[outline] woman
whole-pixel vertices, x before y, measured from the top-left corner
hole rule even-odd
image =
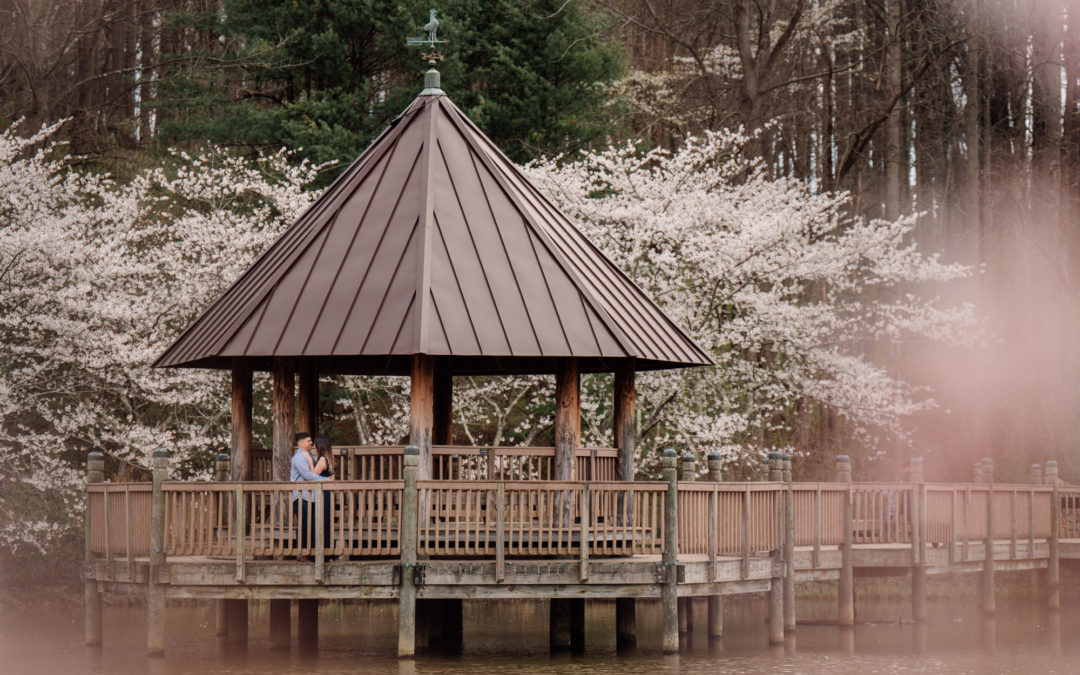
[[[332,455],[332,447],[328,436],[316,436],[309,457],[312,472],[333,481],[334,477]],[[323,503],[324,533],[324,547],[330,549],[332,540],[333,520],[331,516],[333,509],[332,503],[334,500],[333,493],[326,493]],[[337,555],[327,555],[326,560],[331,561],[339,559]]]
[[[333,479],[334,475],[332,453],[332,447],[328,436],[317,436],[314,440],[314,446],[312,450],[314,454],[313,458],[309,456],[309,460],[312,464],[311,469],[314,474]]]

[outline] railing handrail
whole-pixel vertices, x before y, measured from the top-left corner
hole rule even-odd
[[[969,543],[992,538],[1010,540],[1014,553],[1022,543],[1033,550],[1035,541],[1052,537],[1051,513],[1062,510],[1057,536],[1080,536],[1080,488],[1055,489],[1060,501],[1053,502],[1054,486],[1023,484],[818,483],[678,481],[680,549],[683,553],[751,553],[781,545],[774,527],[789,487],[798,508],[793,532],[802,545],[814,544],[816,561],[821,547],[842,540],[843,525],[837,522],[841,503],[852,502],[852,533],[855,543],[948,544],[950,559],[968,560]],[[397,548],[397,520],[405,484],[401,479],[299,483],[290,481],[163,481],[161,488],[168,498],[167,504],[170,541],[181,541],[186,555],[218,554],[230,550],[229,538],[264,536],[271,530],[281,545],[243,544],[265,556],[267,551],[292,551],[293,490],[311,490],[332,501],[336,533],[368,532],[365,517],[377,518],[381,555]],[[631,537],[629,546],[652,546],[660,524],[653,518],[648,526],[628,524],[626,515],[617,515],[628,500],[655,499],[669,487],[665,481],[522,481],[496,479],[488,480],[417,480],[417,490],[438,499],[439,511],[427,514],[458,523],[493,546],[491,533],[532,520],[539,531],[591,540],[598,531]],[[146,482],[88,483],[95,553],[129,558],[146,553],[151,484]],[[557,501],[570,519],[561,525],[548,523],[555,511],[539,511],[536,504]],[[247,504],[239,510],[244,528],[233,527],[239,503]],[[419,526],[437,534],[443,529],[430,523]],[[454,550],[435,548],[432,555],[451,555]],[[493,502],[507,513],[486,510]],[[715,516],[718,527],[705,526]],[[527,550],[519,555],[541,555]]]

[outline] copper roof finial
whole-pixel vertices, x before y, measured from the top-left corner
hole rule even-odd
[[[423,27],[428,34],[428,38],[407,38],[406,46],[427,46],[430,51],[420,56],[428,61],[430,68],[425,74],[425,88],[420,95],[440,95],[444,93],[441,89],[440,74],[434,67],[437,61],[443,60],[443,55],[434,48],[439,44],[446,44],[447,41],[437,39],[438,19],[436,18],[437,10],[433,8],[429,10],[429,22]]]

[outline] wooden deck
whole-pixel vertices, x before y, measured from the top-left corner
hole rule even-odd
[[[305,484],[262,482],[90,484],[86,570],[88,606],[103,593],[146,593],[159,606],[167,598],[242,600],[386,599],[399,601],[522,598],[558,600],[657,598],[674,604],[676,598],[708,597],[711,604],[724,595],[769,592],[778,623],[784,606],[780,590],[793,599],[793,581],[841,581],[840,622],[844,625],[844,600],[853,577],[911,575],[914,608],[928,574],[979,573],[984,581],[983,599],[991,610],[994,571],[1044,570],[1051,605],[1059,601],[1058,566],[1061,560],[1080,559],[1080,488],[1043,485],[956,485],[893,483],[678,482],[500,481],[418,481],[406,466],[404,480]],[[301,541],[302,525],[291,496],[300,486],[309,488],[313,501],[306,525],[310,541]],[[782,622],[792,629],[796,622],[791,599]]]

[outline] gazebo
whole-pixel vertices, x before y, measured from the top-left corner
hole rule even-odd
[[[441,90],[437,70],[426,73],[424,90],[273,245],[160,356],[153,366],[230,369],[232,373],[231,480],[252,480],[252,374],[256,369],[273,373],[273,480],[287,480],[295,431],[318,432],[318,379],[321,374],[404,375],[411,376],[410,444],[419,447],[419,479],[433,478],[433,450],[450,443],[453,375],[555,374],[556,386],[552,480],[575,480],[575,453],[580,452],[580,373],[614,372],[615,480],[634,480],[635,371],[709,365],[713,360],[551,204]],[[288,601],[272,601],[271,624],[288,622]]]

